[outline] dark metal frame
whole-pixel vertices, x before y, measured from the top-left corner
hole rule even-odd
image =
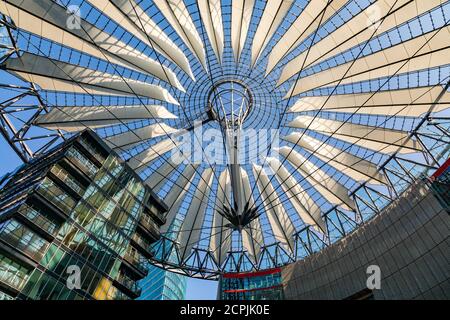
[[[409,159],[402,158],[399,154],[394,154],[380,166],[379,170],[385,174],[388,182],[385,186],[385,192],[378,191],[366,183],[361,184],[349,195],[355,202],[357,209],[352,212],[344,211],[335,206],[323,215],[327,228],[327,233],[323,235],[318,233],[309,226],[295,233],[293,241],[295,250],[292,254],[288,253],[279,242],[262,246],[258,259],[254,262],[246,251],[231,252],[223,264],[219,265],[211,252],[201,248],[194,248],[192,252],[184,261],[180,261],[180,255],[178,251],[178,245],[175,241],[165,237],[153,248],[154,254],[153,262],[162,268],[194,277],[209,279],[215,279],[223,272],[242,272],[273,268],[287,264],[315,253],[353,232],[356,228],[381,212],[388,203],[397,198],[405,190],[394,181],[399,179],[409,184],[419,178],[406,169],[406,164],[419,167],[425,172],[438,168],[441,161],[450,155],[450,118],[444,117],[431,117],[429,113],[410,134],[410,138],[415,138],[424,149],[423,155],[424,163]],[[17,95],[0,102],[0,133],[23,162],[27,162],[48,150],[63,139],[65,135],[60,131],[54,131],[47,135],[34,136],[29,132],[37,116],[47,112],[47,107],[39,95],[34,85],[30,83],[29,86],[17,86],[9,84],[0,84],[0,88],[18,91]],[[0,45],[5,52],[0,58],[0,63],[19,52],[11,30],[16,27],[4,16],[0,18],[0,27],[5,27],[11,40],[11,45]],[[23,124],[19,129],[13,125],[14,114],[25,110],[34,112],[26,120],[22,119]],[[19,108],[10,106],[22,99],[31,96],[38,100],[36,105]],[[435,144],[447,144],[446,149],[438,154],[434,153],[434,146],[424,142],[424,139],[433,140]],[[36,140],[47,141],[37,150],[33,152],[28,143]],[[435,128],[435,136],[423,130],[428,127]],[[379,199],[374,199],[373,193],[378,195]],[[174,255],[177,259],[168,259]],[[383,204],[377,203],[380,198]],[[448,89],[449,83],[444,90]]]

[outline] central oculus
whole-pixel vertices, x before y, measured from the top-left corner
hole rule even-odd
[[[249,114],[253,104],[253,99],[250,91],[246,85],[239,81],[235,80],[224,80],[215,84],[211,90],[208,97],[208,106],[211,118],[219,122],[223,128],[230,129],[235,129],[240,128],[242,124]]]

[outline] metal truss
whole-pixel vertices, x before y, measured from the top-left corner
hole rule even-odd
[[[394,200],[398,198],[415,181],[426,178],[450,155],[450,117],[428,117],[410,134],[428,146],[422,154],[423,160],[408,159],[397,154],[392,155],[387,161],[380,166],[379,170],[385,174],[388,182],[382,189],[374,187],[366,182],[357,187],[350,195],[356,205],[356,211],[345,211],[336,206],[323,215],[328,231],[324,234],[316,232],[311,225],[294,234],[294,254],[289,254],[280,243],[273,243],[262,247],[257,261],[253,260],[245,250],[232,252],[231,251],[223,265],[219,265],[213,254],[207,250],[199,248],[194,248],[192,253],[183,262],[180,258],[179,245],[175,240],[164,237],[154,245],[154,255],[152,262],[161,268],[186,275],[191,277],[207,279],[218,279],[220,274],[234,272],[249,272],[283,266],[304,258],[320,251],[345,237],[376,216]]]
[[[424,150],[413,157],[395,152],[387,156],[386,161],[377,164],[378,171],[386,177],[386,183],[382,185],[371,185],[370,181],[358,182],[348,188],[350,198],[355,204],[355,210],[345,210],[337,205],[323,209],[322,215],[326,228],[324,234],[309,226],[295,230],[292,237],[292,252],[279,242],[263,243],[255,256],[251,256],[237,240],[223,261],[219,262],[213,249],[199,243],[185,256],[176,237],[165,236],[153,247],[154,253],[153,263],[163,268],[193,277],[215,279],[222,273],[231,272],[248,272],[282,266],[311,255],[338,241],[378,214],[419,178],[438,168],[443,160],[448,158],[450,152],[449,117],[432,117],[430,113],[409,133],[409,139],[414,139]],[[0,103],[0,132],[17,155],[25,162],[39,156],[64,139],[64,134],[59,130],[48,130],[42,127],[36,130],[36,120],[40,115],[48,113],[50,105],[46,105],[33,83],[0,84],[0,90],[5,98]],[[203,72],[203,66],[193,58],[193,72],[197,77],[197,82],[192,84],[186,75],[180,74],[180,82],[188,84],[188,94],[179,94],[180,105],[187,107],[174,127],[181,128],[193,128],[192,122],[199,120],[206,122],[208,114],[202,107],[210,86],[222,81],[228,80],[220,64],[207,62],[210,73]],[[251,80],[253,97],[259,102],[260,108],[255,108],[255,117],[251,118],[248,123],[252,128],[270,127],[270,122],[277,124],[279,130],[285,110],[278,115],[275,108],[271,108],[273,101],[282,101],[282,92],[268,93],[277,80],[274,73],[260,83],[258,75],[263,75],[265,71],[263,64],[256,64],[253,74],[240,66],[234,73],[233,78]],[[0,64],[10,58],[20,58],[19,49],[14,36],[16,27],[10,19],[3,16],[0,20],[0,28],[5,28],[8,40],[0,45]],[[211,44],[208,45],[206,30],[199,28],[206,51],[213,52]],[[226,54],[221,61],[224,66],[234,66],[234,57]],[[276,33],[274,39],[278,42],[287,30],[282,27]],[[329,89],[314,89],[311,94],[323,96]],[[145,163],[146,168],[155,170],[159,161]],[[198,11],[197,2],[192,2],[187,8],[194,13]],[[134,151],[152,148],[147,140]],[[214,197],[211,196],[200,202],[208,202],[214,211]],[[251,191],[261,200],[261,193],[257,193],[257,183],[252,181],[254,185]],[[105,138],[119,134],[113,130],[107,133],[105,128],[103,136]],[[241,59],[250,57],[250,51],[248,47],[241,55]],[[254,15],[261,16],[264,10],[257,5]],[[194,20],[196,26],[201,26],[200,16],[196,13]],[[287,56],[280,65],[284,66],[293,61]],[[231,3],[223,8],[230,14]],[[252,23],[251,27],[255,33],[258,25]],[[361,121],[360,125],[374,125],[371,123]],[[290,132],[288,128],[282,128],[285,135]],[[378,123],[378,116],[373,116],[374,123]],[[130,159],[125,153],[121,155],[125,160]],[[193,217],[200,210],[191,210]],[[323,119],[330,120],[325,112]],[[188,237],[185,245],[192,243]],[[272,210],[273,204],[269,203],[268,207]],[[161,21],[157,14],[154,19]],[[170,188],[173,184],[168,183],[166,187]],[[447,85],[442,92],[449,90]],[[183,201],[186,206],[191,204]],[[127,126],[127,132],[132,130]]]
[[[23,162],[27,162],[45,152],[65,138],[60,130],[51,131],[47,134],[37,133],[32,130],[34,122],[39,115],[47,113],[48,109],[39,94],[33,83],[24,83],[19,85],[8,83],[0,83],[0,91],[5,98],[0,101],[0,132],[5,140]],[[0,64],[9,58],[16,55],[19,51],[17,44],[12,32],[15,28],[14,24],[3,15],[0,20],[0,28],[4,28],[8,36],[9,43],[0,43]],[[36,146],[34,149],[30,145]]]

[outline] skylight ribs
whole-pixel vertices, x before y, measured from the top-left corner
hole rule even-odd
[[[145,119],[153,119],[157,118],[164,119],[173,119],[177,117],[169,112],[165,107],[156,105],[142,106],[138,105],[134,106],[79,106],[53,107],[49,113],[39,115],[34,123],[40,126],[49,129],[58,129],[70,132],[81,131],[86,127],[94,129]]]
[[[435,67],[448,64],[448,57],[450,54],[450,27],[446,26],[423,35],[360,58],[350,62],[315,73],[311,75],[300,78],[298,82],[290,88],[284,99],[321,87],[335,85],[339,83],[343,85],[356,82],[360,82],[378,78],[392,76],[398,73],[406,73]]]
[[[318,28],[320,27],[320,22],[322,19],[322,25],[332,16],[343,7],[344,7],[348,0],[314,0],[309,2],[304,9],[277,43],[272,50],[268,59],[268,63],[266,71],[267,76],[279,62],[284,57],[287,55]],[[298,66],[302,66],[301,62]]]
[[[307,135],[302,135],[298,132],[293,132],[284,138],[285,140],[297,145],[302,148],[314,154],[314,156],[333,167],[338,171],[343,173],[351,178],[355,181],[369,181],[369,183],[380,184],[387,184],[388,182],[385,176],[380,173],[376,165],[370,162],[345,151],[339,149]]]
[[[150,47],[154,49],[177,65],[187,74],[194,79],[187,57],[183,53],[159,26],[144,12],[140,6],[136,4],[135,0],[88,0],[91,4],[108,17]]]
[[[154,4],[158,7],[161,12],[183,41],[189,49],[197,58],[207,71],[206,61],[206,57],[203,43],[197,31],[194,23],[185,5],[183,0],[153,0]]]
[[[355,210],[355,205],[353,200],[348,195],[349,191],[346,187],[335,180],[325,172],[296,151],[288,147],[283,147],[279,149],[280,154],[288,160],[301,174],[311,186],[315,189],[331,204],[340,206],[346,210]]]
[[[166,223],[161,226],[161,233],[167,232],[176,217],[183,202],[185,198],[186,194],[190,187],[196,172],[197,165],[187,165],[172,187],[170,191],[163,200],[167,205],[169,209],[166,215]]]
[[[222,17],[221,2],[220,0],[198,0],[197,3],[202,20],[208,36],[209,40],[219,62],[222,63],[222,59],[224,47],[224,37]]]
[[[299,216],[305,224],[311,225],[315,230],[322,233],[326,233],[326,225],[321,216],[321,211],[307,192],[305,192],[301,186],[282,164],[278,159],[272,158],[267,158],[268,163],[274,172],[282,188],[293,206],[296,210]]]
[[[253,13],[255,2],[255,0],[236,0],[232,2],[231,30],[231,38],[234,57],[236,63],[238,63],[243,49],[246,41],[249,28]]]
[[[339,113],[362,114],[388,116],[396,116],[417,117],[430,111],[430,108],[439,96],[442,90],[441,86],[425,87],[399,90],[381,91],[376,93],[346,94],[327,96],[311,96],[299,98],[295,104],[290,108],[289,112],[320,111],[330,111]],[[441,99],[434,107],[431,112],[439,112],[450,107],[450,92],[445,92]]]
[[[219,177],[219,184],[216,195],[216,208],[214,211],[211,233],[210,243],[209,247],[219,266],[222,265],[226,258],[231,247],[231,237],[232,229],[226,225],[231,223],[217,210],[225,211],[225,204],[231,202],[231,182],[228,169],[225,169]]]
[[[272,229],[275,240],[279,242],[289,253],[294,253],[294,240],[293,236],[295,229],[276,192],[266,173],[264,171],[260,165],[253,164],[253,173],[255,177],[259,176],[257,183],[258,188],[261,194],[261,198],[264,204],[264,209]]]
[[[294,1],[292,0],[272,0],[270,1],[266,1],[266,5],[254,37],[252,45],[252,53],[251,58],[252,66],[254,66],[265,48],[273,36],[285,17],[289,11]]]
[[[316,117],[315,119],[310,116],[299,116],[287,125],[294,128],[306,129],[318,132],[344,141],[353,144],[387,154],[396,152],[403,153],[409,153],[421,151],[423,150],[422,146],[417,141],[410,139],[410,134],[406,131],[383,128],[367,125],[356,124],[349,122],[344,122],[336,120],[325,119]]]
[[[116,1],[104,0],[88,0],[89,3],[99,11],[109,17],[113,21],[124,28],[126,30],[133,34],[146,44],[150,45],[150,44],[146,35],[141,29],[138,24],[132,23],[131,16],[127,16],[122,10],[121,5],[134,0],[120,0]]]
[[[102,94],[124,96],[129,95],[133,96],[137,95],[154,99],[178,105],[178,102],[170,94],[167,90],[159,86],[139,81],[133,79],[129,79],[125,82],[122,77],[102,72],[55,60],[29,53],[24,53],[18,58],[12,58],[7,60],[4,64],[5,69],[27,81],[37,84],[44,90],[53,91],[59,91],[88,94]]]
[[[208,168],[203,171],[201,180],[199,182],[193,198],[191,202],[187,213],[185,217],[179,234],[177,240],[180,245],[180,260],[183,261],[189,256],[194,246],[197,245],[201,234],[201,228],[204,222],[205,212],[213,178],[214,177],[212,168]]]
[[[264,244],[264,240],[259,217],[250,222],[248,226],[243,229],[241,234],[242,236],[242,244],[244,248],[247,252],[251,260],[256,264],[259,260],[261,248]],[[244,198],[252,207],[254,204],[254,200],[252,194],[252,188],[251,190],[248,174],[245,170],[241,168],[241,172],[242,182],[244,193]]]

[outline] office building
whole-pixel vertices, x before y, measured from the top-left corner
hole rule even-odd
[[[142,300],[185,300],[186,294],[187,277],[183,275],[176,273],[164,270],[155,266],[150,265],[148,268],[149,271],[147,276],[138,283],[141,290],[141,296],[137,299]]]
[[[147,275],[146,260],[152,256],[150,245],[160,238],[159,227],[164,221],[163,217],[166,207],[129,167],[91,131],[83,131],[47,153],[22,166],[2,179],[0,194],[0,290],[4,299],[54,299],[65,300],[91,299],[106,300],[136,298],[141,294],[137,282]]]
[[[223,300],[283,300],[283,288],[281,268],[276,268],[257,272],[243,273],[234,273],[224,274],[220,277],[218,291],[218,299]]]

